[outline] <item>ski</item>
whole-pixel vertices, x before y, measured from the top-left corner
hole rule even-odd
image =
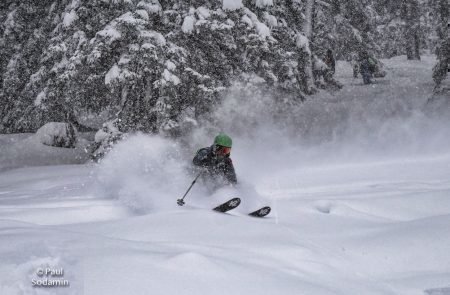
[[[241,202],[240,198],[234,198],[214,208],[213,210],[216,211],[223,213],[224,213],[233,209],[234,209],[239,206],[240,202]]]
[[[249,216],[256,217],[264,217],[268,215],[271,211],[271,208],[267,206],[266,206],[248,214]]]

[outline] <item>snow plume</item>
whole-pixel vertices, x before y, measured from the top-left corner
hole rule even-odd
[[[212,144],[214,136],[221,131],[229,134],[233,139],[232,159],[235,166],[239,182],[253,185],[257,190],[267,184],[273,184],[273,179],[285,171],[301,167],[362,162],[377,162],[397,158],[412,158],[432,156],[441,152],[447,153],[450,142],[449,116],[427,116],[421,110],[427,98],[423,95],[432,90],[431,75],[426,79],[427,72],[416,64],[400,65],[406,69],[392,77],[393,82],[387,85],[382,80],[370,86],[354,85],[350,65],[339,62],[337,66],[338,79],[342,79],[347,87],[331,95],[325,90],[301,103],[279,91],[269,91],[261,77],[255,76],[242,77],[228,92],[218,107],[189,134],[181,139],[182,145],[170,140],[154,136],[134,135],[121,143],[104,159],[99,168],[99,179],[105,195],[118,198],[133,208],[147,211],[159,208],[172,208],[177,198],[181,197],[194,177],[190,167],[192,158],[198,149]],[[200,190],[201,185],[196,185],[188,197],[190,202],[205,204],[209,201],[204,198],[208,194]],[[412,72],[423,73],[416,81],[426,81],[423,87],[416,87],[418,82],[403,77]]]
[[[177,198],[181,196],[189,185],[189,178],[192,182],[189,172],[184,166],[187,162],[182,158],[180,147],[172,141],[156,136],[149,136],[141,134],[131,136],[119,143],[114,148],[98,166],[98,190],[106,197],[116,198],[137,212],[149,212],[174,206]]]
[[[204,129],[196,131],[193,135],[193,142],[210,140],[219,130],[230,134],[234,143],[232,157],[239,178],[254,184],[264,181],[265,177],[273,174],[280,170],[307,165],[314,165],[367,161],[378,161],[391,158],[425,156],[431,156],[440,152],[447,152],[450,144],[450,121],[448,117],[428,116],[421,111],[427,98],[422,95],[428,91],[410,86],[411,81],[397,78],[396,85],[389,88],[381,82],[370,87],[348,85],[340,92],[331,95],[326,92],[322,92],[302,102],[293,102],[293,97],[284,97],[279,93],[271,93],[263,88],[258,89],[257,83],[236,84],[234,90],[230,91],[213,115],[213,120],[209,120]],[[403,90],[409,94],[404,96]],[[282,106],[289,102],[288,106]]]
[[[262,79],[256,76],[246,78],[250,83],[237,83],[225,98],[220,106],[212,115],[213,119],[203,124],[204,128],[197,129],[191,136],[191,142],[197,142],[210,143],[218,131],[228,133],[233,139],[232,159],[240,182],[254,184],[267,172],[279,166],[287,165],[290,161],[288,156],[280,153],[294,153],[296,147],[291,141],[286,128],[281,128],[277,123],[277,111],[281,112],[274,93],[270,93],[267,89],[257,86],[263,84]],[[286,159],[286,163],[281,162]]]

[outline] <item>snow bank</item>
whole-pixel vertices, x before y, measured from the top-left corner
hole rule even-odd
[[[47,145],[56,147],[60,147],[71,148],[75,147],[76,139],[76,131],[73,125],[69,123],[49,122],[37,130],[36,135],[38,139],[39,139],[41,143]]]
[[[78,164],[85,163],[89,158],[89,157],[85,150],[89,144],[89,141],[84,138],[88,135],[80,134],[79,135],[75,148],[68,149],[49,146],[42,144],[39,138],[34,134],[0,134],[0,171],[21,167],[34,166],[73,164]]]
[[[332,96],[323,92],[301,104],[277,111],[275,101],[284,99],[277,94],[264,93],[255,88],[237,87],[235,91],[231,91],[215,114],[216,127],[198,131],[192,136],[193,141],[204,141],[214,136],[213,130],[229,132],[235,143],[232,156],[239,176],[254,184],[264,182],[264,174],[269,175],[279,169],[290,167],[345,161],[370,161],[399,156],[432,154],[436,152],[445,152],[450,143],[450,115],[428,116],[421,111],[434,87],[431,77],[432,59],[425,57],[420,64],[408,63],[401,58],[384,61],[389,69],[396,68],[398,73],[389,74],[395,77],[393,81],[383,80],[368,87],[362,86],[353,79],[351,65],[338,61],[337,68],[338,78],[346,84],[343,90]],[[279,112],[283,112],[282,119],[278,121]],[[417,82],[422,87],[416,88]]]

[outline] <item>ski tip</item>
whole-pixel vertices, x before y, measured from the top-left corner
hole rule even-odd
[[[237,197],[235,198],[234,198],[228,201],[227,203],[235,207],[236,207],[241,203],[241,199]]]
[[[240,198],[233,198],[222,204],[213,209],[213,210],[218,211],[223,213],[233,209],[239,206],[241,202]]]
[[[259,209],[251,213],[249,213],[250,216],[257,217],[264,217],[271,213],[271,207],[267,206],[264,207]]]
[[[237,197],[232,199],[231,199],[225,203],[224,203],[226,207],[231,208],[229,209],[233,209],[239,206],[241,202],[241,199]]]

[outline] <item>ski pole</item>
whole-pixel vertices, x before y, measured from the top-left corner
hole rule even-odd
[[[195,178],[185,193],[182,198],[177,200],[177,204],[180,206],[183,206],[185,204],[184,199],[191,189],[203,172],[203,169]]]

